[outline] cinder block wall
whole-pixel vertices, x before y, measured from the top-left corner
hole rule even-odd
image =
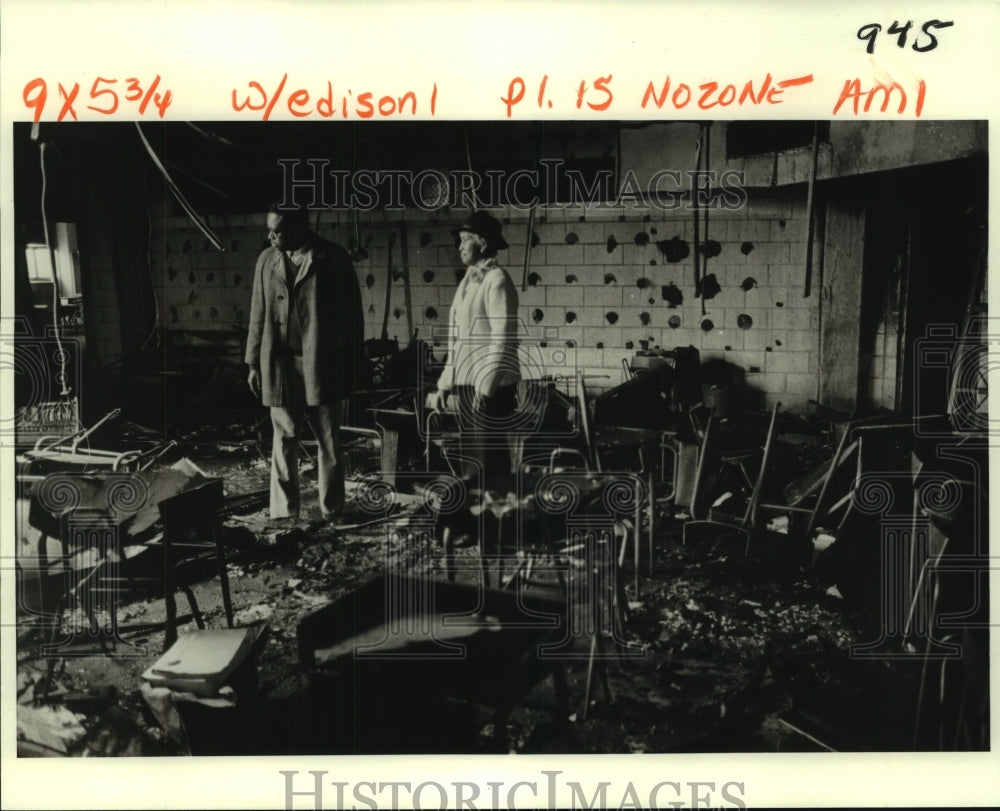
[[[804,187],[750,192],[747,205],[737,211],[710,211],[707,238],[719,252],[708,260],[707,272],[716,276],[721,292],[703,303],[695,294],[693,213],[594,205],[538,207],[534,225],[537,243],[530,251],[529,283],[519,300],[527,341],[544,340],[550,347],[569,340],[578,346],[577,361],[585,373],[608,375],[588,382],[588,388],[605,389],[623,382],[622,362],[648,342],[648,347],[696,346],[703,360],[720,357],[744,369],[752,407],[765,407],[778,400],[787,408],[801,409],[817,394],[819,345],[819,279],[814,277],[812,296],[804,298],[806,235]],[[392,268],[403,270],[399,223],[405,222],[411,298],[408,321],[402,277],[392,280],[388,334],[406,345],[413,331],[429,342],[441,341],[461,265],[452,231],[462,214],[443,209],[433,213],[411,210],[389,214],[388,227],[381,211],[360,213],[357,224],[351,211],[325,211],[318,214],[318,231],[348,248],[357,230],[369,256],[354,265],[364,302],[367,338],[380,336],[385,303],[390,233],[394,234]],[[227,248],[217,252],[185,217],[155,218],[151,256],[163,323],[168,330],[233,331],[233,325],[247,323],[254,263],[266,240],[264,214],[208,218]],[[529,211],[510,207],[495,210],[510,246],[499,258],[521,290]],[[675,238],[688,244],[689,256],[672,263],[656,244]],[[664,298],[662,288],[672,284],[681,290],[683,302],[673,308]]]
[[[123,353],[120,317],[120,306],[115,278],[111,269],[111,261],[109,256],[96,251],[91,261],[93,266],[101,269],[101,272],[85,274],[84,293],[89,299],[87,310],[93,323],[88,326],[95,343],[94,350],[101,363],[106,366],[119,361]]]

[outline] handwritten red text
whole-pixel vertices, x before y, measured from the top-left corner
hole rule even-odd
[[[80,98],[81,85],[78,81],[67,87],[62,82],[57,83],[59,109],[55,121],[62,121],[68,117],[74,121],[78,120],[76,105],[88,102],[85,109],[108,116],[118,113],[122,102],[137,105],[138,115],[145,115],[151,103],[162,120],[173,99],[172,91],[157,92],[162,78],[158,74],[145,87],[139,78],[131,77],[120,82],[117,78],[96,77],[90,86],[89,92],[84,98]],[[33,120],[36,124],[41,120],[49,99],[49,84],[44,78],[38,77],[28,82],[23,89],[22,98],[26,107],[33,111]]]
[[[651,102],[658,110],[667,105],[676,109],[682,109],[692,104],[701,109],[720,107],[769,104],[774,105],[784,102],[782,96],[786,88],[808,84],[813,81],[813,74],[776,81],[768,74],[755,86],[753,80],[740,84],[730,83],[722,85],[715,81],[704,82],[693,89],[689,84],[681,82],[673,84],[670,75],[666,76],[658,91],[653,81],[649,81],[640,105],[644,110]]]
[[[247,83],[248,90],[241,95],[237,88],[232,91],[232,109],[237,112],[247,111],[260,113],[263,121],[269,120],[279,104],[294,118],[306,118],[316,116],[323,118],[339,117],[347,119],[353,116],[362,119],[413,116],[423,112],[435,116],[438,90],[436,81],[422,103],[418,101],[418,92],[409,90],[397,95],[389,94],[380,95],[372,91],[365,91],[355,94],[351,88],[335,95],[332,81],[327,81],[325,91],[313,94],[306,88],[287,89],[288,74],[284,73],[271,92],[255,79]]]

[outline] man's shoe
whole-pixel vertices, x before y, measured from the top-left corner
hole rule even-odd
[[[338,527],[343,526],[348,523],[345,513],[341,512],[337,512],[333,513],[323,514],[322,519],[325,524],[329,526]]]

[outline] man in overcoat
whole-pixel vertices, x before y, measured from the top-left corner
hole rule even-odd
[[[248,339],[245,360],[249,367],[248,385],[270,410],[273,432],[270,495],[271,518],[298,518],[300,507],[297,459],[297,431],[306,413],[317,440],[319,504],[323,518],[334,523],[342,521],[345,499],[344,472],[339,432],[344,399],[355,389],[364,354],[364,330],[360,292],[350,257],[344,249],[311,231],[306,209],[285,209],[274,203],[266,215],[269,246],[258,257],[254,275]]]

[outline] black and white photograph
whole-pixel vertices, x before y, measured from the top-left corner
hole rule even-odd
[[[518,22],[493,10],[416,11],[390,2],[369,16],[340,4],[247,5],[227,18],[97,3],[80,60],[65,45],[78,9],[11,48],[32,15],[17,1],[5,14],[0,186],[0,479],[5,807],[616,808],[968,804],[994,798],[1000,786],[982,771],[995,746],[990,470],[996,439],[988,393],[1000,329],[987,304],[997,108],[963,86],[971,68],[989,87],[998,59],[976,62],[985,8],[817,11],[812,33],[773,8],[713,17],[635,2],[617,12],[515,4]]]
[[[986,267],[986,122],[470,122],[14,125],[17,313],[4,350],[14,364],[17,454],[18,754],[75,756],[888,751],[988,750]]]

